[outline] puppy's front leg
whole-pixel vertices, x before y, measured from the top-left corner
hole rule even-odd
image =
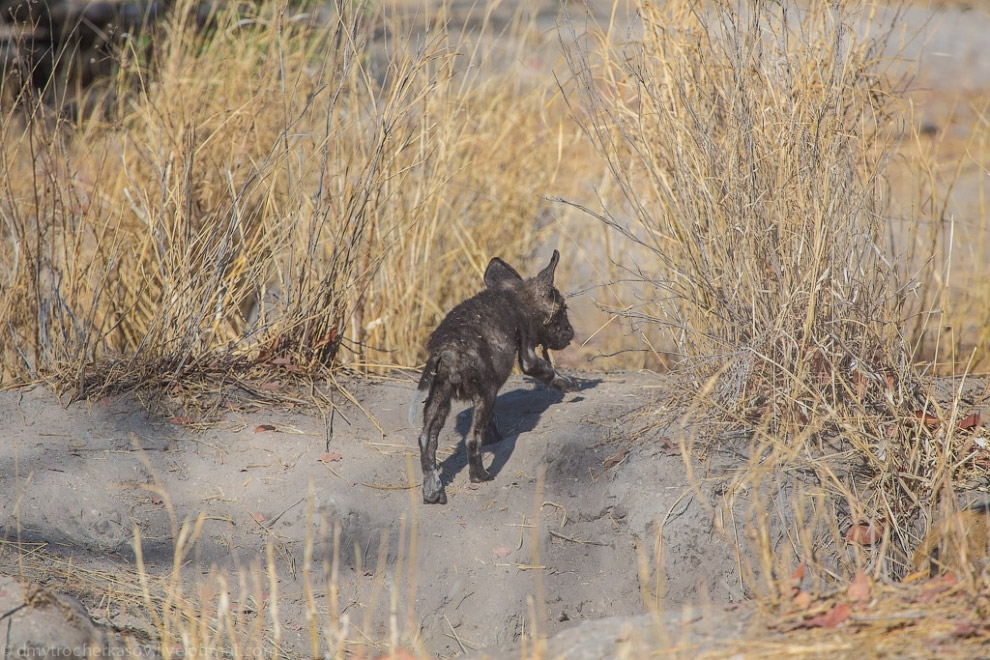
[[[563,392],[573,391],[579,388],[577,381],[567,376],[557,373],[549,361],[540,357],[536,354],[535,347],[527,343],[520,347],[520,366],[523,373],[538,379],[547,385]]]

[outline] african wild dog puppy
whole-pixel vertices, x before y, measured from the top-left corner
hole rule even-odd
[[[554,273],[560,254],[555,250],[548,265],[537,276],[524,280],[510,265],[498,258],[491,259],[484,276],[486,289],[455,307],[441,322],[428,340],[429,357],[419,382],[417,400],[426,395],[422,431],[419,438],[423,476],[423,502],[446,504],[446,498],[436,461],[438,436],[449,414],[452,399],[472,401],[474,407],[472,425],[466,439],[470,481],[475,482],[489,481],[492,477],[483,466],[481,450],[483,439],[496,440],[500,437],[494,425],[494,406],[498,392],[508,377],[517,358],[522,372],[562,391],[576,390],[577,384],[573,379],[557,373],[549,361],[547,350],[563,350],[574,337],[562,294],[554,287]],[[543,346],[544,358],[537,355],[536,346]]]

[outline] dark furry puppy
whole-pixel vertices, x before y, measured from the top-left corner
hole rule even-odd
[[[472,401],[474,408],[472,426],[466,438],[470,481],[475,482],[489,481],[492,477],[483,466],[481,448],[484,436],[491,440],[499,438],[493,423],[495,398],[508,377],[517,358],[522,372],[562,391],[576,389],[575,380],[556,372],[547,358],[547,349],[562,350],[574,337],[562,294],[554,287],[554,273],[560,254],[555,250],[547,267],[534,277],[524,280],[510,265],[498,258],[492,259],[485,272],[486,289],[455,307],[433,332],[428,342],[429,357],[419,383],[417,401],[425,394],[424,423],[419,439],[423,477],[423,496],[426,503],[447,503],[436,462],[438,436],[449,414],[452,399]],[[543,346],[545,357],[537,356],[536,346]]]

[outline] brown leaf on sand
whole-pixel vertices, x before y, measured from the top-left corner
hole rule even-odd
[[[935,430],[940,426],[940,421],[938,417],[928,414],[920,410],[914,413],[919,420],[928,428],[931,430]]]
[[[805,591],[798,591],[798,593],[794,596],[792,601],[794,606],[798,609],[805,610],[809,607],[813,601],[811,594]]]
[[[820,628],[833,629],[846,621],[849,617],[851,609],[847,603],[839,603],[833,607],[829,612],[822,613],[808,619],[802,623],[802,627],[807,628]]]
[[[623,462],[629,452],[629,449],[624,449],[606,459],[603,463],[603,468],[608,469],[616,466]]]
[[[884,531],[882,525],[873,521],[857,523],[850,528],[845,535],[845,540],[848,542],[866,546],[873,545],[882,539]]]
[[[195,421],[191,416],[176,416],[169,420],[172,425],[179,426],[183,426],[191,424]]]
[[[670,456],[681,455],[681,450],[680,445],[668,437],[660,437],[659,441],[661,448],[661,452],[665,455]]]
[[[492,550],[495,556],[499,558],[503,558],[507,556],[511,553],[511,548],[506,547],[497,546],[499,547],[493,547]]]
[[[847,620],[850,615],[850,608],[848,604],[844,603],[839,603],[826,615],[825,626],[827,628],[834,628]]]
[[[800,585],[804,578],[806,573],[806,564],[802,561],[797,567],[790,577],[789,584],[792,591],[792,597],[796,597],[800,591]]]
[[[957,428],[961,430],[965,430],[973,428],[979,425],[981,420],[979,413],[972,413],[957,423]]]
[[[853,379],[854,386],[856,391],[856,396],[858,400],[862,400],[865,398],[867,391],[867,386],[868,382],[865,376],[860,373],[856,373]]]
[[[260,513],[254,513],[252,517],[258,524],[262,523],[266,520],[265,519],[264,515]]]
[[[949,573],[937,579],[930,580],[928,584],[934,585],[922,591],[914,601],[922,604],[930,604],[936,601],[940,595],[953,587],[957,584],[957,580],[952,573]]]
[[[321,454],[319,461],[325,464],[332,462],[338,462],[343,458],[339,453],[331,452],[325,452]]]
[[[416,660],[418,657],[400,647],[389,653],[379,656],[374,660]]]
[[[269,431],[276,431],[276,426],[268,424],[263,424],[256,427],[255,432],[256,433],[264,432]]]
[[[847,590],[847,597],[853,602],[861,605],[866,603],[870,600],[871,594],[871,583],[869,577],[860,569]]]
[[[970,622],[963,622],[956,625],[951,634],[956,637],[961,637],[963,638],[976,636],[979,632],[978,628]]]

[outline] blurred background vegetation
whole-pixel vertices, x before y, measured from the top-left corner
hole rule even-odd
[[[487,259],[498,254],[525,271],[555,246],[564,254],[563,284],[573,296],[580,345],[560,355],[563,365],[581,370],[698,367],[712,374],[730,361],[749,364],[726,388],[739,393],[753,376],[778,385],[779,369],[800,379],[852,359],[869,379],[912,365],[943,374],[985,368],[988,331],[985,190],[988,126],[980,99],[961,99],[969,125],[949,132],[918,115],[920,92],[902,49],[921,36],[898,33],[898,8],[674,3],[585,7],[340,2],[328,5],[66,2],[45,13],[38,5],[10,0],[4,6],[0,214],[4,238],[0,270],[1,384],[48,380],[84,396],[107,390],[255,370],[318,374],[341,365],[372,371],[421,363],[425,337],[451,305],[477,291]]]
[[[748,462],[726,494],[755,493],[745,573],[750,581],[789,574],[790,558],[775,555],[768,501],[792,509],[792,547],[821,575],[836,577],[843,561],[900,577],[920,531],[957,489],[986,488],[972,439],[956,422],[967,415],[961,379],[939,389],[932,376],[972,377],[990,365],[987,184],[990,179],[990,101],[984,92],[935,93],[915,66],[925,27],[924,9],[861,3],[688,1],[616,4],[358,2],[306,3],[34,3],[0,2],[0,387],[43,381],[76,399],[143,387],[172,391],[331,377],[336,371],[381,372],[422,363],[426,337],[446,311],[481,288],[486,261],[499,255],[527,274],[556,247],[564,255],[557,279],[569,297],[579,341],[554,358],[568,370],[673,369],[683,400],[677,412],[690,438],[685,456],[704,458],[710,443],[742,429]],[[883,548],[845,556],[839,521],[883,523]],[[772,499],[795,473],[806,475],[791,501]]]

